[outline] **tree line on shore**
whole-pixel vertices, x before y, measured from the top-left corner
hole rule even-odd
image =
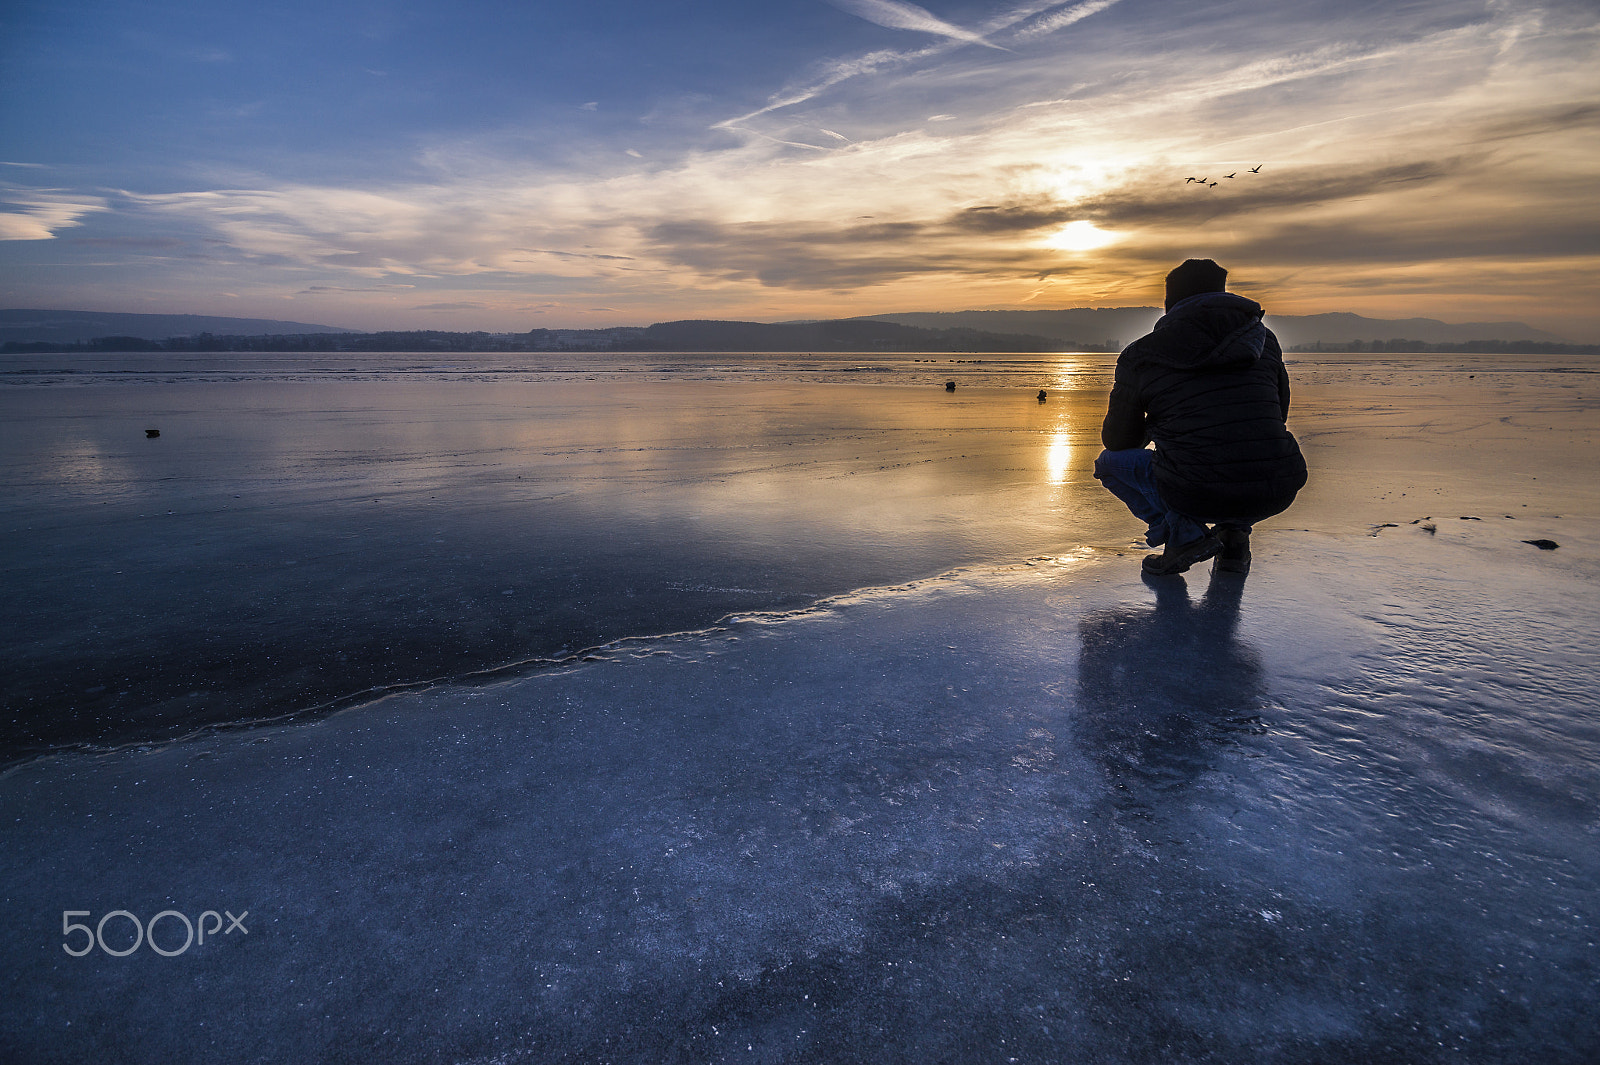
[[[197,334],[157,340],[132,336],[105,336],[82,341],[8,341],[0,349],[5,354],[48,353],[218,352],[623,352],[627,351],[880,352],[1048,353],[1062,351],[1114,351],[1104,343],[1082,343],[1034,335],[986,332],[969,328],[930,329],[870,319],[845,319],[814,322],[773,324],[723,321],[686,321],[601,329],[535,329],[525,333],[406,331],[240,335]],[[1600,354],[1600,345],[1533,341],[1484,340],[1435,342],[1399,338],[1299,344],[1287,349],[1294,353],[1457,353],[1587,355]]]
[[[952,352],[1045,352],[1062,350],[1062,341],[1038,336],[986,332],[967,328],[928,329],[872,320],[832,320],[815,322],[772,324],[745,322],[695,321],[660,323],[646,327],[617,327],[605,329],[535,329],[525,333],[394,331],[367,333],[317,333],[244,336],[204,333],[158,340],[128,336],[101,337],[79,342],[6,342],[4,353],[84,352],[424,352],[821,351]]]
[[[1456,353],[1587,355],[1600,354],[1600,345],[1534,341],[1479,340],[1437,343],[1398,338],[1386,340],[1354,340],[1342,343],[1319,342],[1295,345],[1287,349],[1293,353]]]

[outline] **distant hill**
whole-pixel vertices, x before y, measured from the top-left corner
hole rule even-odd
[[[1266,321],[1285,347],[1307,344],[1338,344],[1350,341],[1377,341],[1403,338],[1434,344],[1460,343],[1478,341],[1528,341],[1564,343],[1564,338],[1519,322],[1484,322],[1451,324],[1428,318],[1413,318],[1394,320],[1374,319],[1347,312],[1333,312],[1316,315],[1294,316],[1266,315]]]
[[[126,314],[78,311],[0,310],[0,347],[13,351],[70,350],[300,351],[371,350],[484,350],[829,351],[968,352],[1117,351],[1150,329],[1162,312],[1154,307],[908,312],[841,319],[770,323],[694,320],[598,329],[534,329],[525,334],[453,333],[430,331],[364,333],[332,326],[272,320],[189,315]],[[1268,315],[1266,320],[1286,349],[1300,347],[1340,350],[1342,346],[1388,343],[1386,350],[1440,350],[1440,346],[1478,344],[1567,346],[1560,337],[1519,322],[1447,323],[1428,318],[1374,319],[1343,311],[1308,316]],[[1398,341],[1431,347],[1393,346]]]
[[[990,333],[962,328],[931,330],[878,321],[836,320],[797,324],[773,324],[731,321],[676,321],[641,327],[615,327],[599,329],[536,329],[523,333],[417,331],[368,333],[344,332],[245,335],[209,333],[149,340],[126,334],[97,337],[84,341],[2,341],[0,348],[4,353],[81,352],[291,352],[371,351],[376,352],[598,351],[797,352],[1045,352],[1059,350],[1059,343],[1046,337]]]
[[[0,309],[0,341],[67,343],[82,342],[98,337],[117,336],[156,340],[208,332],[217,335],[259,335],[344,333],[352,331],[332,326],[273,320],[192,315],[119,313],[66,310]]]
[[[1117,350],[1149,330],[1162,313],[1159,307],[1130,307],[1126,308],[1077,308],[1057,310],[914,312],[873,315],[845,321],[880,321],[933,330],[962,328],[999,333],[1029,334],[1048,338],[1067,349]]]
[[[932,329],[965,328],[1011,333],[1025,333],[1048,337],[1067,347],[1119,349],[1149,330],[1163,311],[1154,307],[1082,308],[1055,310],[916,312],[873,315],[851,321],[875,320]],[[1429,318],[1373,319],[1345,311],[1303,316],[1267,314],[1266,321],[1285,346],[1406,339],[1433,344],[1497,341],[1563,342],[1563,338],[1520,322],[1447,323]]]
[[[800,323],[770,324],[734,321],[682,321],[653,324],[625,343],[643,350],[684,351],[934,351],[957,352],[1052,351],[1059,345],[1046,336],[991,332],[962,326],[949,326],[932,329],[885,321],[859,318]]]

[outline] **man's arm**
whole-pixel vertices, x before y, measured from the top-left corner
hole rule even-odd
[[[1290,384],[1286,368],[1283,361],[1281,349],[1277,340],[1269,331],[1268,339],[1272,352],[1276,355],[1277,369],[1277,384],[1281,413],[1286,423],[1290,406]]]
[[[1145,415],[1135,388],[1125,381],[1116,380],[1111,391],[1107,414],[1102,425],[1102,444],[1108,450],[1141,449],[1149,440],[1145,425]]]

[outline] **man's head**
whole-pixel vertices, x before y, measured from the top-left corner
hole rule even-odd
[[[1179,301],[1198,294],[1225,291],[1227,271],[1211,259],[1188,259],[1166,275],[1165,309],[1169,310]]]

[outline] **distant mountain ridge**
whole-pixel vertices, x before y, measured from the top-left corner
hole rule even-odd
[[[640,331],[633,343],[643,350],[686,351],[874,351],[1013,351],[1046,352],[1056,349],[1056,341],[1046,336],[989,331],[960,325],[931,328],[867,318],[825,320],[806,323],[766,323],[696,320],[656,323]]]
[[[54,310],[0,309],[0,346],[85,345],[92,341],[148,341],[160,349],[203,350],[193,339],[207,333],[219,342],[219,350],[291,350],[281,345],[294,337],[293,350],[409,350],[401,347],[369,348],[359,337],[380,345],[421,345],[417,350],[691,350],[805,351],[810,350],[1048,351],[1053,350],[1117,351],[1150,329],[1162,313],[1155,307],[888,313],[849,318],[771,323],[699,320],[596,329],[532,329],[528,333],[362,332],[334,326],[264,319]],[[1267,315],[1266,320],[1285,347],[1362,344],[1402,340],[1426,344],[1507,343],[1565,344],[1563,338],[1520,322],[1447,323],[1430,318],[1374,319],[1345,311],[1312,315]],[[97,343],[94,350],[118,350],[113,344]],[[281,338],[268,345],[245,338]]]
[[[1329,312],[1321,314],[1301,316],[1277,316],[1268,314],[1264,320],[1286,346],[1309,344],[1336,344],[1348,341],[1377,341],[1403,338],[1431,343],[1462,343],[1478,341],[1533,341],[1547,343],[1568,343],[1565,338],[1516,321],[1448,323],[1428,318],[1411,318],[1395,320],[1374,319],[1347,312]]]
[[[615,327],[595,329],[534,329],[524,333],[421,331],[234,335],[212,333],[150,340],[127,334],[98,337],[80,342],[44,341],[0,341],[0,353],[19,354],[54,352],[325,352],[348,351],[389,352],[547,352],[551,351],[718,352],[1048,352],[1058,350],[1060,344],[1046,337],[990,333],[964,328],[932,330],[886,322],[863,320],[835,320],[798,324],[700,320],[657,323],[648,327]]]
[[[1079,308],[1056,310],[998,310],[943,312],[911,312],[872,315],[850,320],[876,320],[932,329],[965,328],[1004,333],[1022,333],[1043,336],[1074,347],[1122,347],[1150,330],[1163,311],[1155,307]],[[1285,348],[1306,344],[1333,344],[1404,339],[1436,344],[1481,341],[1530,341],[1564,343],[1564,338],[1520,322],[1447,323],[1430,318],[1374,319],[1346,311],[1301,316],[1268,314],[1265,320]]]
[[[153,340],[207,333],[218,335],[252,335],[346,333],[354,331],[333,326],[274,320],[178,314],[157,314],[28,309],[2,309],[0,313],[0,341],[79,343],[101,337],[122,336]]]
[[[1162,313],[1161,309],[1152,307],[1125,308],[1076,308],[1056,310],[974,310],[951,312],[913,312],[872,315],[846,321],[881,321],[927,329],[965,328],[989,332],[1043,336],[1071,349],[1117,350],[1149,330]]]

